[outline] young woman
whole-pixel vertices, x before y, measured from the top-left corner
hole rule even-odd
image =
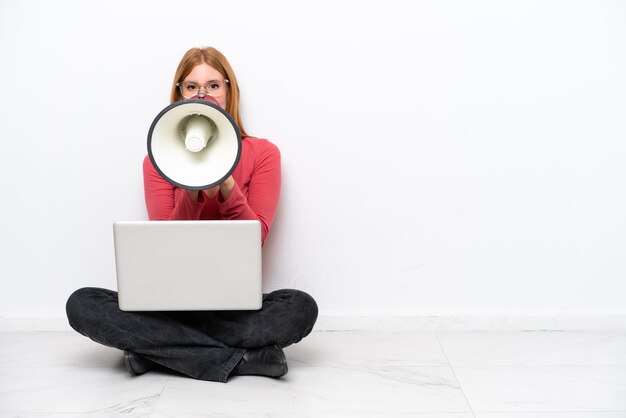
[[[78,332],[99,343],[123,350],[126,366],[132,375],[143,374],[157,364],[197,379],[226,382],[230,375],[259,375],[279,377],[287,373],[287,363],[282,348],[299,341],[310,333],[317,318],[318,310],[316,303],[308,294],[297,290],[279,290],[264,295],[262,308],[258,311],[123,312],[119,310],[117,292],[99,288],[84,288],[76,291],[68,299],[66,309],[70,325]],[[230,114],[240,129],[242,137],[242,151],[239,163],[233,174],[217,186],[207,190],[195,191],[177,188],[163,179],[146,156],[143,165],[146,206],[150,220],[258,220],[261,224],[263,243],[270,230],[278,203],[281,180],[279,149],[267,140],[254,138],[245,133],[239,110],[239,89],[234,72],[224,55],[213,48],[193,48],[184,55],[177,69],[171,91],[171,102],[192,98],[210,98]]]

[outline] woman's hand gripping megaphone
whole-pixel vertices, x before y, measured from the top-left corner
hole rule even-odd
[[[186,190],[189,196],[193,200],[198,201],[200,192],[204,194],[207,199],[213,199],[219,194],[220,201],[226,201],[231,195],[235,185],[235,181],[231,175],[218,185],[208,189],[198,190]]]

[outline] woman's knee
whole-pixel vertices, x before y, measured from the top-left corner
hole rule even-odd
[[[311,330],[317,319],[318,315],[318,306],[314,298],[307,293],[299,290],[294,290],[295,294],[296,302],[297,306],[301,307],[302,310],[307,313],[307,317],[310,323]]]
[[[288,304],[298,312],[304,313],[314,321],[317,319],[318,311],[318,306],[315,300],[307,293],[303,291],[294,289],[281,289],[270,293],[265,296],[265,302],[278,302],[279,304],[282,302]]]
[[[80,324],[95,314],[95,307],[105,299],[109,299],[113,297],[114,292],[106,289],[87,287],[74,291],[69,297],[66,303],[66,312],[69,323],[75,330],[79,331]]]
[[[307,314],[305,321],[306,327],[304,330],[303,338],[312,332],[314,326],[317,320],[319,311],[318,306],[314,298],[307,293],[299,291],[299,295],[300,303],[303,308]]]
[[[284,335],[280,343],[282,347],[298,342],[312,331],[318,316],[318,306],[314,298],[307,293],[299,290],[291,289],[283,289],[271,293],[268,296],[279,304],[284,306],[283,317],[289,322],[289,326],[284,328]]]

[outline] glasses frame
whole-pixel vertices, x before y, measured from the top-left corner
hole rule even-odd
[[[186,97],[184,93],[183,92],[183,84],[186,81],[182,81],[175,83],[178,88],[181,95],[184,99],[191,99],[191,97],[196,96],[196,95],[201,98],[205,95],[210,95],[208,96],[215,97],[213,96],[212,96],[206,86],[213,82],[218,82],[220,81],[224,83],[224,87],[229,85],[229,80],[227,79],[217,80],[219,79],[213,79],[215,80],[210,80],[205,83],[200,88],[197,93],[190,97]],[[201,91],[204,91],[205,94],[203,95],[200,94]]]

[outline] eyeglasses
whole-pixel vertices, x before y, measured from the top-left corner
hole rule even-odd
[[[184,81],[176,83],[182,95],[186,99],[190,99],[195,96],[202,98],[207,94],[213,97],[221,95],[224,91],[226,86],[230,81],[226,79],[224,80],[211,80],[203,85],[192,81]]]

